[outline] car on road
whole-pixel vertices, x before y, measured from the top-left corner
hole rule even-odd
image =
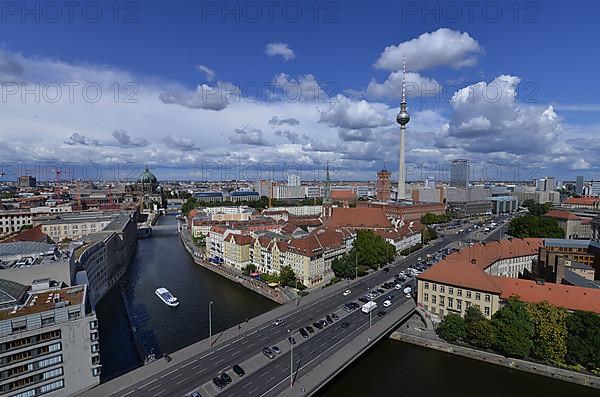
[[[193,392],[188,396],[191,397],[201,397],[200,393],[195,391]]]
[[[281,352],[281,350],[277,347],[279,346],[272,346],[270,349],[276,354],[280,354]]]
[[[212,381],[215,385],[216,386],[220,389],[225,387],[226,385],[223,381],[220,376],[219,376],[212,378]]]
[[[386,291],[380,288],[376,290],[378,291],[377,292],[380,294],[386,293],[384,292]]]
[[[342,322],[341,324],[341,328],[345,328],[343,329],[347,328],[350,324],[349,322]]]
[[[220,376],[221,380],[226,384],[228,384],[232,382],[232,380],[230,376],[227,373],[223,372]]]
[[[343,296],[347,296],[351,294],[351,290],[347,289],[349,290],[345,290],[343,293]]]
[[[294,345],[295,344],[296,344],[295,338],[293,336],[289,336],[288,339],[290,344]]]
[[[325,318],[327,323],[332,324],[333,322],[333,320],[330,315],[326,315],[326,317]]]
[[[369,301],[370,300],[368,296],[362,296],[364,297],[360,297],[358,300],[363,303],[365,303]]]
[[[245,375],[245,372],[241,366],[236,364],[232,368],[235,373],[239,376],[241,377]]]
[[[283,323],[285,321],[282,319],[277,319],[273,324],[273,325],[277,326]]]
[[[411,294],[407,294],[404,296],[408,299],[411,299],[412,297],[412,295]]]
[[[396,290],[398,290],[402,289],[402,285],[400,284],[396,284],[395,287]]]
[[[313,333],[315,332],[313,327],[311,326],[307,326],[305,327],[306,329],[309,333]]]
[[[265,346],[262,350],[263,354],[269,358],[270,359],[276,358],[274,357],[276,356],[275,354],[270,348],[266,347]]]
[[[315,328],[319,329],[319,330],[323,328],[321,324],[319,323],[321,322],[314,322],[313,325]]]
[[[308,333],[304,328],[300,328],[299,331],[299,332],[303,338],[307,338],[309,337]]]
[[[388,267],[384,267],[383,269],[384,273],[388,273],[389,272],[389,268]]]
[[[392,302],[390,300],[386,300],[383,302],[383,306],[386,307],[387,307],[391,306]]]

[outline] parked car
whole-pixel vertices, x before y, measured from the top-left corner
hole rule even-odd
[[[223,372],[220,376],[222,381],[227,385],[228,384],[232,382],[232,380],[230,376],[227,373]]]
[[[319,323],[321,322],[314,322],[313,325],[315,328],[319,329],[319,330],[323,328],[321,324]]]
[[[272,346],[270,349],[276,354],[280,354],[281,352],[281,350],[277,347],[279,346]]]
[[[383,303],[384,308],[385,307],[387,307],[391,306],[391,303],[393,303],[389,300],[385,300]]]
[[[328,324],[326,320],[320,320],[321,325],[324,327],[328,326]]]
[[[271,359],[275,358],[275,354],[270,348],[266,347],[264,347],[262,351],[264,355]]]
[[[384,315],[387,313],[383,310],[380,311],[376,314],[380,317],[384,316]]]
[[[304,328],[300,328],[299,331],[299,332],[303,338],[307,338],[309,337],[308,333]]]
[[[201,397],[200,393],[195,391],[193,392],[188,396],[193,397]]]
[[[348,322],[342,322],[341,324],[341,328],[346,328],[351,324]]]
[[[339,316],[335,313],[332,313],[331,316],[334,321],[335,321],[339,320]]]
[[[369,301],[369,298],[366,296],[364,296],[358,299],[360,302],[365,303]]]
[[[327,323],[332,324],[333,322],[333,321],[330,315],[326,315],[326,317],[325,318]]]
[[[315,332],[313,327],[311,326],[307,326],[305,327],[306,329],[309,333],[313,333]]]
[[[216,386],[220,389],[224,388],[226,385],[223,381],[220,376],[216,376],[218,377],[214,377],[212,380],[215,385]]]
[[[235,373],[239,376],[241,377],[245,375],[245,372],[241,366],[236,364],[232,368]]]
[[[292,345],[296,344],[295,338],[293,336],[289,336],[288,339],[291,345],[292,343]]]

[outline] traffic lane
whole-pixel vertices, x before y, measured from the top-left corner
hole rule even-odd
[[[330,354],[329,351],[344,339],[351,337],[354,339],[354,332],[362,328],[368,328],[369,320],[369,316],[357,310],[338,322],[330,326],[328,331],[323,330],[319,334],[312,337],[310,343],[307,341],[294,350],[294,379],[298,379],[305,374],[309,372],[320,363],[319,358],[326,354]],[[286,388],[289,387],[290,369],[289,363],[283,369],[266,366],[261,372],[259,376],[263,379],[278,380],[277,384],[265,384],[259,387],[254,386],[258,393],[252,395],[262,396],[269,395],[277,395]],[[241,383],[240,385],[227,390],[227,395],[242,396],[247,395],[249,388]],[[378,315],[373,315],[372,320],[372,324],[376,324],[381,319]],[[398,305],[406,302],[406,299],[399,299],[395,301],[394,305]],[[341,322],[348,322],[350,325],[345,329],[341,327]],[[383,297],[377,299],[380,305],[384,298]],[[296,354],[303,355],[296,359]]]

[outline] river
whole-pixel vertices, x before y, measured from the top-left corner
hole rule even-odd
[[[137,252],[120,286],[113,288],[97,307],[100,329],[102,381],[112,378],[141,365],[129,325],[121,293],[122,288],[128,303],[140,345],[145,352],[168,353],[208,337],[208,302],[213,300],[212,321],[213,333],[226,329],[278,306],[271,301],[209,271],[196,265],[183,247],[175,230],[155,231],[151,238],[139,240]],[[575,397],[596,395],[595,390],[530,374],[390,340],[385,340],[377,345],[320,392],[319,396],[436,396],[453,397],[548,396],[564,396]],[[155,296],[154,291],[158,286],[165,286],[178,297],[181,303],[178,308],[169,308]],[[172,216],[159,218],[158,225],[173,224],[177,221]]]

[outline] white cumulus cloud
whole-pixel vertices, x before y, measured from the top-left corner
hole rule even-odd
[[[290,60],[295,58],[296,56],[293,50],[289,48],[288,44],[282,43],[270,43],[266,45],[265,51],[268,56],[272,57],[277,56],[281,56],[286,61]]]

